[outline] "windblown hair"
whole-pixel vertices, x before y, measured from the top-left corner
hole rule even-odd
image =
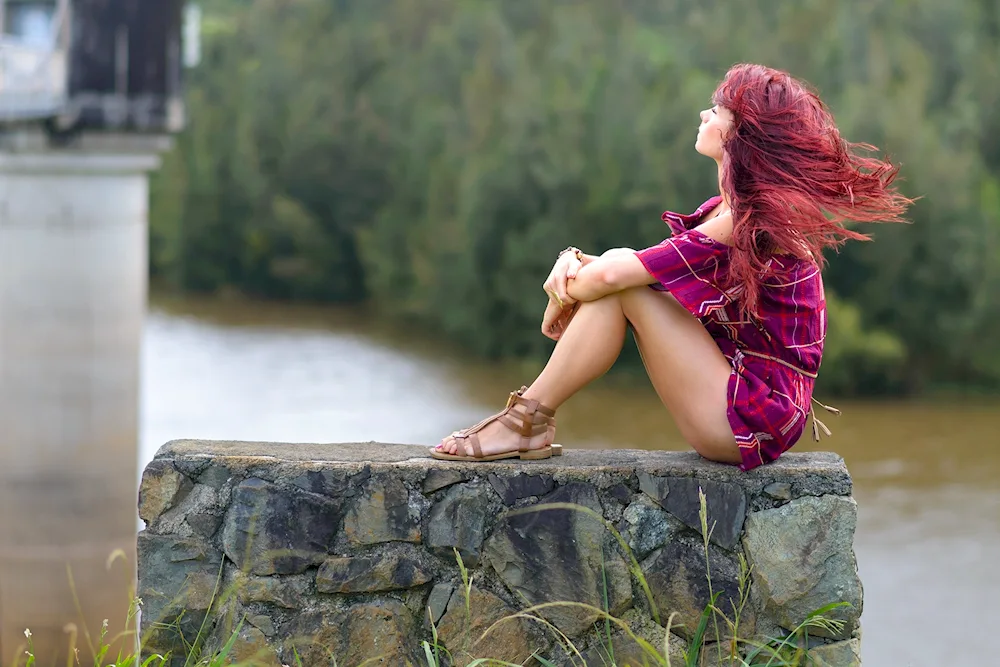
[[[737,64],[729,70],[713,96],[713,102],[730,110],[734,116],[733,128],[724,141],[721,188],[728,197],[734,220],[733,248],[730,260],[730,287],[743,286],[739,299],[746,314],[756,315],[761,281],[769,275],[769,260],[778,251],[823,264],[823,249],[841,246],[848,239],[866,240],[870,237],[844,227],[845,222],[898,222],[911,201],[891,186],[900,168],[887,161],[858,154],[878,150],[872,145],[851,143],[842,138],[831,114],[820,98],[788,73],[753,64]]]

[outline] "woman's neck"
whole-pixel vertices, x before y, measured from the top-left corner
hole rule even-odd
[[[722,204],[727,209],[731,209],[731,203],[728,196],[723,187],[723,167],[722,162],[717,160],[718,176],[718,185],[719,193],[722,198]]]

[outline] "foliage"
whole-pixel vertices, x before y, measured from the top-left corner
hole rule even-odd
[[[1000,6],[981,0],[871,0],[863,4],[750,0],[685,2],[564,0],[554,2],[463,0],[205,0],[204,59],[188,80],[189,126],[153,183],[151,270],[156,280],[187,290],[233,289],[274,298],[371,302],[401,320],[420,322],[490,358],[539,357],[552,345],[536,331],[545,299],[539,287],[557,251],[571,243],[596,254],[611,247],[645,247],[662,239],[661,209],[692,210],[714,191],[714,165],[692,151],[698,119],[717,81],[732,62],[754,61],[786,69],[815,85],[850,140],[875,143],[901,162],[904,193],[923,197],[911,211],[912,225],[874,227],[875,243],[854,243],[829,260],[830,349],[820,381],[825,390],[846,393],[907,393],[938,384],[1000,386],[1000,282]]]

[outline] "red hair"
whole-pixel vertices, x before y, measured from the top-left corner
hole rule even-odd
[[[903,222],[901,216],[912,201],[899,193],[892,185],[899,168],[887,161],[860,155],[854,151],[871,152],[877,150],[873,145],[850,143],[841,137],[831,114],[820,98],[788,73],[753,64],[737,64],[729,70],[713,96],[713,102],[730,110],[734,116],[733,128],[723,142],[721,187],[731,206],[734,221],[733,248],[730,263],[730,287],[742,287],[740,299],[745,313],[756,315],[762,279],[769,275],[769,258],[778,251],[823,264],[823,249],[839,246],[849,239],[867,240],[869,236],[844,228],[843,222]]]

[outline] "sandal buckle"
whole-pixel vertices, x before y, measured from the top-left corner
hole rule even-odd
[[[521,387],[521,388],[517,390],[510,393],[506,407],[508,410],[512,407],[517,404],[517,399],[520,398],[527,389],[526,385]]]

